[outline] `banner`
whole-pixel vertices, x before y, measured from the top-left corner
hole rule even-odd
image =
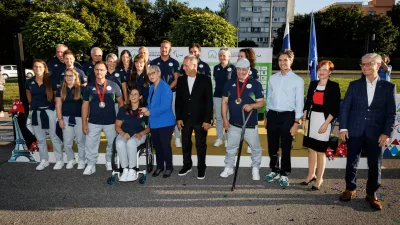
[[[255,52],[256,56],[256,68],[259,73],[259,80],[262,85],[264,91],[267,93],[267,86],[269,78],[272,72],[272,48],[252,48]],[[219,63],[218,54],[220,48],[216,47],[202,47],[201,52],[200,59],[205,62],[209,64],[213,76],[213,67]],[[172,47],[171,51],[170,56],[175,59],[176,59],[181,65],[185,56],[189,55],[189,51],[188,47]],[[149,54],[149,60],[152,60],[160,56],[160,47],[147,47]],[[123,47],[118,47],[118,56],[123,50],[127,50],[131,52],[133,59],[138,53],[139,47],[125,47],[121,46]],[[235,65],[237,61],[237,57],[241,48],[227,48],[231,53],[231,57],[230,62]],[[213,77],[212,81],[214,81]]]
[[[395,122],[392,133],[390,139],[390,144],[384,147],[383,148],[384,153],[383,154],[384,157],[392,157],[397,156],[395,157],[400,157],[400,94],[396,94],[395,96],[396,104],[396,111]]]

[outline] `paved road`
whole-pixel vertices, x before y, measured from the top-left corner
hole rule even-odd
[[[338,202],[338,196],[344,186],[343,178],[344,170],[327,169],[322,191],[310,192],[310,188],[297,185],[305,176],[307,170],[294,168],[290,178],[291,184],[289,188],[283,189],[276,183],[269,184],[263,181],[252,181],[250,168],[241,169],[238,177],[237,188],[234,192],[230,191],[232,178],[224,179],[217,177],[223,168],[208,168],[205,180],[196,180],[196,169],[184,177],[177,176],[178,167],[170,178],[149,178],[147,184],[142,185],[137,182],[109,185],[105,183],[110,174],[106,172],[103,165],[98,165],[96,175],[88,177],[82,176],[82,171],[70,170],[53,171],[49,168],[40,172],[35,171],[35,164],[7,162],[13,148],[12,144],[0,145],[0,224],[363,224],[400,224],[400,168],[392,168],[383,170],[383,187],[379,192],[385,208],[382,212],[373,211],[364,200],[365,178],[368,171],[359,171],[359,183],[357,199],[349,203]],[[269,171],[263,167],[260,172],[264,175]]]

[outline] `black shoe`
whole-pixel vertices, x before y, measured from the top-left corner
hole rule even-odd
[[[184,167],[179,171],[178,175],[180,176],[184,176],[188,173],[192,171],[192,169],[190,168]]]
[[[164,175],[163,173],[163,178],[167,178],[170,177],[173,171],[173,169],[169,170],[165,170]]]
[[[316,181],[316,177],[312,178],[309,182],[304,181],[299,184],[301,185],[305,185],[305,186],[309,184],[314,181]]]
[[[313,191],[321,190],[319,189],[322,187],[318,187],[313,185],[311,189]]]
[[[201,180],[205,179],[205,170],[198,170],[198,174],[197,179]]]
[[[160,173],[164,170],[162,169],[156,169],[156,170],[152,175],[152,177],[156,177],[160,175]]]

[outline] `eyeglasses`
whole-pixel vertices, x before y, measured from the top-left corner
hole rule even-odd
[[[148,76],[152,76],[156,74],[156,71],[152,71],[154,72],[148,72]]]
[[[378,63],[374,62],[369,62],[367,63],[361,63],[360,65],[361,69],[363,67],[371,67],[376,64]]]

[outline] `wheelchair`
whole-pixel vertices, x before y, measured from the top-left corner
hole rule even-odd
[[[151,139],[151,134],[149,133],[146,138],[145,143],[141,144],[137,149],[137,167],[134,169],[136,170],[138,179],[140,184],[144,184],[146,183],[147,175],[148,174],[152,171],[154,166],[154,162],[153,145]],[[123,169],[120,164],[118,154],[116,148],[116,137],[113,142],[111,159],[112,169],[112,173],[111,177],[108,178],[107,183],[112,186],[115,182],[116,175],[118,178],[122,175]],[[142,156],[146,157],[146,164],[144,169],[140,170],[139,159],[139,158]],[[139,174],[143,174],[140,176],[139,178]]]

